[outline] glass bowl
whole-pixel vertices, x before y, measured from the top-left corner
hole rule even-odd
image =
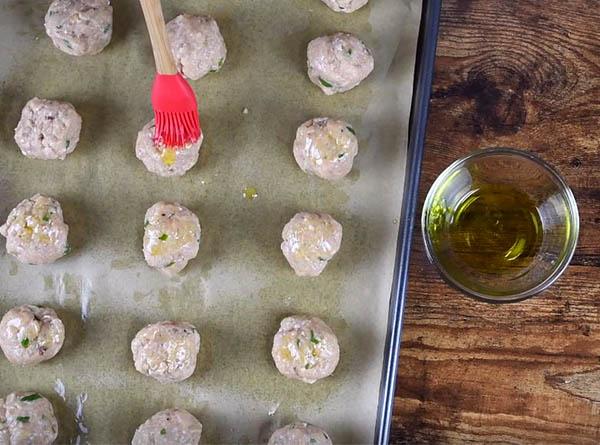
[[[426,198],[422,214],[422,228],[426,251],[430,261],[435,264],[447,281],[467,294],[490,302],[508,302],[522,300],[543,291],[557,279],[569,264],[576,247],[579,228],[579,218],[576,201],[570,189],[554,169],[532,154],[510,148],[491,148],[476,152],[453,163],[436,179]]]

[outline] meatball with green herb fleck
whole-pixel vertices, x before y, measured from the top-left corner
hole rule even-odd
[[[144,226],[143,251],[148,266],[155,268],[169,276],[175,275],[185,268],[189,260],[195,258],[198,252],[201,234],[201,227],[197,216],[187,208],[178,203],[160,202],[155,204],[146,211]]]
[[[196,16],[184,14],[178,16],[169,22],[166,27],[172,52],[178,69],[185,77],[195,80],[199,79],[209,73],[219,71],[225,62],[227,52],[225,44],[217,23],[212,17],[205,15]]]
[[[46,160],[64,160],[66,156],[74,151],[79,141],[82,119],[70,103],[43,99],[35,97],[28,101],[22,111],[20,120],[15,130],[14,138],[22,153],[28,158]]]
[[[374,60],[370,49],[357,37],[348,33],[337,33],[332,35],[316,38],[309,43],[307,51],[308,76],[312,82],[320,88],[327,95],[345,92],[350,90],[359,85],[372,71],[374,67]]]
[[[153,378],[162,383],[170,383],[183,381],[192,375],[195,369],[200,346],[200,335],[194,326],[189,323],[182,322],[165,321],[148,325],[137,333],[131,344],[132,351],[136,370],[143,374]]]
[[[281,245],[281,249],[288,262],[298,276],[316,277],[321,274],[329,262],[340,248],[342,239],[342,226],[334,218],[327,214],[302,212],[295,215],[284,227],[282,234],[283,241]]]
[[[32,392],[16,392],[8,395],[4,400],[0,399],[0,444],[5,445],[50,445],[56,440],[58,433],[58,425],[52,405],[49,401],[38,393]]]
[[[358,152],[358,141],[354,128],[347,122],[324,117],[320,117],[305,122],[298,128],[293,147],[293,153],[296,161],[302,170],[326,180],[337,180],[343,178],[351,171],[354,159]]]
[[[23,263],[37,265],[51,263],[66,255],[69,250],[67,239],[69,229],[63,218],[62,209],[58,201],[52,198],[38,194],[21,202],[11,211],[5,224],[0,227],[0,234],[6,237],[6,251]]]
[[[138,427],[132,441],[132,445],[145,445],[149,444],[160,445],[197,445],[200,441],[202,430],[202,425],[194,416],[184,409],[166,409],[155,414]]]
[[[46,32],[56,47],[67,54],[75,56],[94,55],[102,51],[110,42],[112,36],[113,10],[109,0],[54,0],[51,4],[45,17],[45,26]]]
[[[280,373],[289,378],[303,381],[311,384],[332,374],[336,368],[339,361],[340,353],[337,337],[330,328],[320,319],[315,317],[291,316],[282,320],[279,331],[275,334],[272,350],[272,356],[276,366]]]
[[[271,436],[268,442],[268,445],[332,445],[332,442],[329,436],[323,429],[305,422],[296,422],[285,426],[275,431]]]
[[[9,310],[0,321],[0,347],[9,361],[14,364],[21,365],[34,365],[52,358],[59,352],[63,345],[65,336],[64,325],[54,310],[49,308],[30,305],[23,305]]]

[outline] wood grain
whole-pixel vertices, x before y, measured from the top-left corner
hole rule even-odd
[[[571,266],[560,280],[545,293],[524,302],[506,305],[493,305],[471,300],[446,285],[425,258],[419,227],[416,226],[394,414],[393,443],[420,444],[600,444],[600,1],[572,0],[444,0],[421,189],[421,203],[435,177],[454,160],[480,147],[505,146],[529,149],[557,168],[573,189],[579,205],[581,222],[580,242]]]

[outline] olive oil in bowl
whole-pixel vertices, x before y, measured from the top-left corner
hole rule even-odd
[[[478,152],[453,164],[436,180],[427,197],[423,211],[422,225],[427,254],[448,281],[467,293],[480,298],[496,301],[513,301],[530,296],[542,290],[557,278],[568,264],[575,249],[578,231],[578,212],[572,193],[559,176],[548,166],[532,155],[512,149],[491,149]]]
[[[447,257],[456,256],[459,264],[477,273],[488,274],[499,274],[528,268],[532,263],[542,244],[543,232],[542,221],[534,201],[526,194],[514,186],[501,184],[484,184],[467,195],[455,209],[447,209],[440,222],[445,225],[444,230],[436,233],[432,241],[440,249],[448,249]]]

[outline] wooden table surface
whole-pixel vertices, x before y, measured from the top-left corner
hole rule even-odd
[[[507,146],[529,149],[557,168],[571,186],[579,204],[581,227],[578,249],[568,270],[548,291],[525,302],[497,306],[475,301],[446,286],[425,257],[419,225],[415,231],[393,422],[393,443],[420,444],[510,443],[565,444],[600,444],[600,0],[444,0],[420,194],[421,202],[436,176],[453,161],[478,147]]]

